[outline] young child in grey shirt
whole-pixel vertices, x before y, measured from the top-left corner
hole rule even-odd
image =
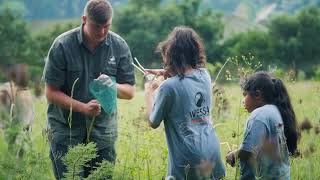
[[[242,86],[244,93],[244,106],[251,114],[247,122],[243,141],[239,149],[229,153],[226,158],[227,162],[234,167],[235,162],[235,158],[240,158],[240,179],[246,180],[257,179],[277,179],[286,180],[290,179],[290,174],[289,153],[294,154],[297,148],[298,133],[297,130],[295,114],[292,107],[288,93],[283,83],[280,79],[272,77],[272,76],[265,72],[257,72],[247,79]]]
[[[169,152],[169,159],[167,176],[176,179],[222,179],[225,175],[225,169],[221,159],[220,148],[220,144],[211,121],[212,96],[211,79],[208,71],[204,68],[205,62],[205,57],[204,48],[199,37],[193,29],[185,27],[176,27],[169,35],[167,39],[158,45],[158,49],[162,54],[164,65],[164,70],[150,70],[147,72],[159,75],[163,75],[167,78],[159,87],[153,83],[148,82],[145,84],[146,92],[146,103],[150,126],[154,128],[158,127],[163,120]],[[156,89],[158,89],[154,100],[153,96]]]

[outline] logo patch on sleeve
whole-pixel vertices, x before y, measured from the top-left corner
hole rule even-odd
[[[108,59],[107,60],[108,64],[110,64],[115,65],[116,63],[115,58],[116,57],[112,56]]]

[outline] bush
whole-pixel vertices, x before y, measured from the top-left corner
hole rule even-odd
[[[279,78],[284,79],[286,75],[286,72],[282,71],[284,70],[282,69],[277,68],[273,73],[274,76]]]
[[[216,79],[218,77],[216,77],[218,73],[222,66],[221,62],[220,64],[219,62],[214,64],[207,62],[206,66],[208,71],[209,71],[210,77],[211,75],[212,80]]]
[[[298,70],[297,75],[297,80],[300,81],[307,79],[306,78],[306,73],[302,70]]]
[[[319,67],[314,68],[314,75],[313,79],[319,81],[320,81],[320,66],[317,66]]]

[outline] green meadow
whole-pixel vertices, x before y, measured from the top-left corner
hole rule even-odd
[[[118,131],[119,133],[116,147],[117,153],[117,158],[113,176],[116,179],[162,179],[166,174],[168,152],[165,137],[163,123],[159,128],[155,130],[148,127],[145,115],[144,100],[143,91],[138,91],[133,99],[129,101],[123,100],[118,100]],[[302,130],[298,148],[300,152],[299,156],[291,159],[291,179],[297,180],[300,179],[320,179],[320,133],[316,131],[320,129],[320,83],[311,81],[303,81],[301,82],[286,82],[296,114],[299,124],[307,117],[313,126],[310,130]],[[25,135],[27,145],[24,156],[18,157],[8,151],[8,146],[4,140],[4,131],[1,132],[0,141],[0,179],[54,179],[50,160],[48,155],[49,149],[45,128],[46,126],[46,99],[44,97],[35,100],[34,107],[36,115],[31,134]],[[225,155],[229,150],[237,148],[241,141],[243,136],[243,132],[248,115],[242,106],[242,93],[239,86],[234,84],[230,84],[217,86],[224,89],[222,93],[214,94],[213,99],[215,105],[212,110],[212,121],[221,143],[222,158],[224,159]],[[227,174],[225,179],[237,179],[236,173],[236,169],[226,165]],[[219,103],[224,103],[224,105],[218,104]]]

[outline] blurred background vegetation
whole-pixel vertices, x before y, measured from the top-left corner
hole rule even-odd
[[[262,69],[276,68],[280,75],[289,70],[302,79],[315,79],[320,80],[320,38],[318,34],[320,29],[320,0],[218,0],[212,1],[206,0],[110,0],[114,7],[115,14],[113,21],[112,30],[122,36],[130,46],[133,56],[138,58],[146,68],[161,68],[161,57],[154,52],[157,43],[164,39],[174,26],[185,25],[194,28],[201,36],[205,43],[208,62],[212,73],[225,62],[228,57],[232,57],[250,54],[263,63]],[[29,65],[29,69],[32,80],[39,79],[41,76],[45,58],[52,42],[60,33],[80,25],[80,19],[86,0],[62,0],[58,1],[44,0],[0,0],[0,82],[6,79],[6,70],[11,65],[19,63],[25,63]]]
[[[174,26],[185,25],[194,28],[201,36],[205,43],[209,70],[216,82],[218,71],[224,67],[220,75],[219,82],[240,82],[240,77],[259,69],[270,71],[287,82],[299,123],[303,131],[299,146],[302,155],[291,160],[291,179],[320,179],[319,169],[320,165],[319,137],[320,131],[320,113],[319,109],[320,91],[319,83],[310,80],[320,80],[320,0],[110,0],[114,8],[114,16],[112,30],[122,36],[130,46],[133,55],[147,68],[161,68],[161,57],[154,52],[157,43],[164,39]],[[28,85],[36,85],[42,75],[45,58],[54,39],[63,32],[80,25],[80,19],[86,0],[0,0],[0,84],[7,80],[7,73],[12,65],[24,63],[28,65],[31,79]],[[165,144],[163,126],[155,131],[148,128],[146,122],[142,121],[145,116],[145,109],[143,105],[143,93],[138,93],[132,101],[119,101],[119,139],[117,145],[118,156],[113,179],[161,179],[166,172],[168,150]],[[34,99],[35,121],[32,132],[24,131],[13,126],[10,120],[9,126],[2,130],[0,125],[0,179],[54,179],[50,160],[48,156],[49,148],[45,121],[47,102],[42,95],[40,99]],[[214,124],[221,142],[222,158],[232,148],[236,147],[240,142],[245,121],[247,115],[241,107],[241,93],[238,85],[230,84],[218,84],[213,91],[214,104],[213,115]],[[18,134],[22,137],[14,145],[15,150],[11,150],[6,138]],[[236,170],[227,166],[227,174],[226,179],[236,179]],[[0,112],[0,121],[8,117],[1,116],[6,114]],[[136,78],[142,80],[141,73],[137,73]],[[296,83],[295,80],[307,80]],[[21,155],[15,152],[24,152]]]

